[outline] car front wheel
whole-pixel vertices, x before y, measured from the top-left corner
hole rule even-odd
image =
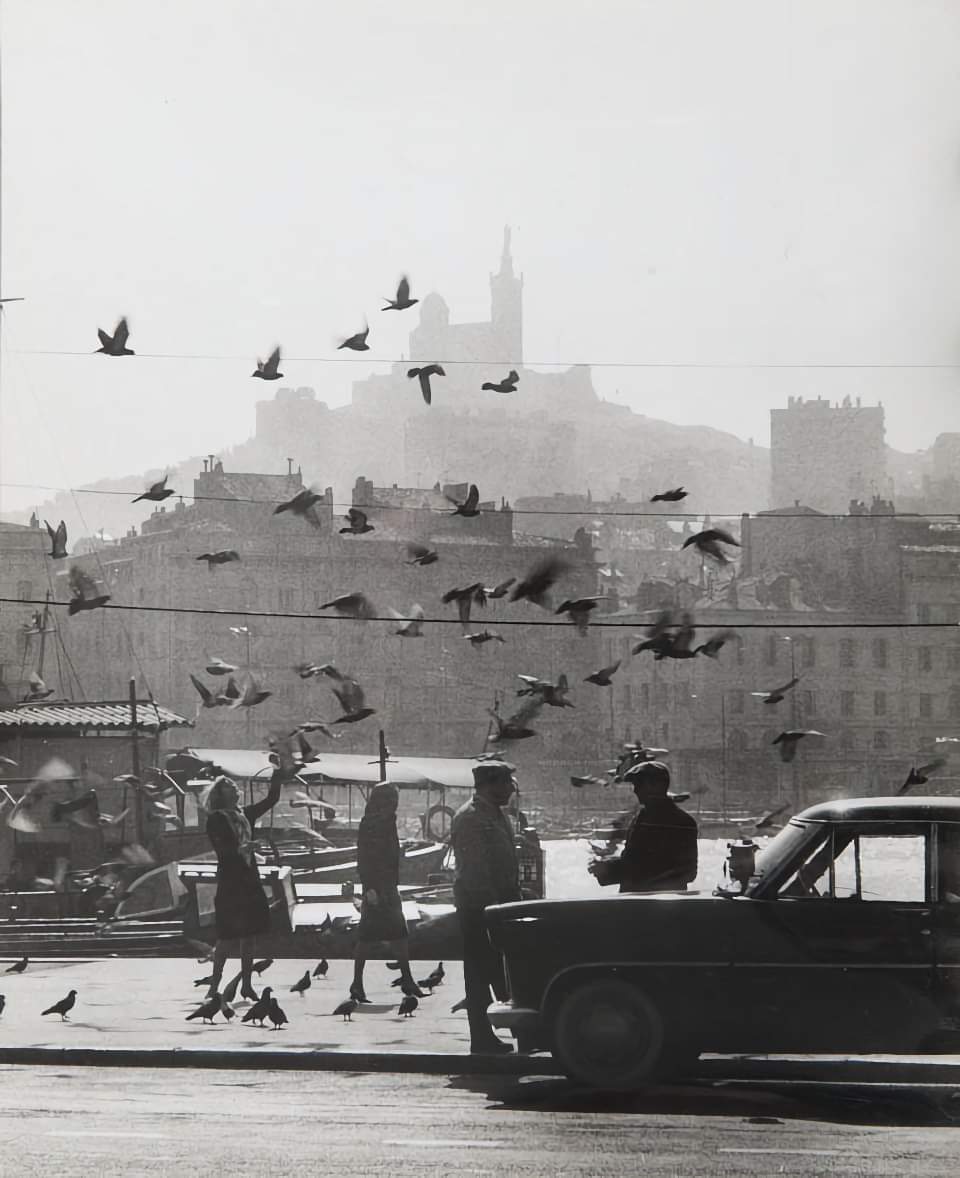
[[[553,1054],[570,1078],[593,1087],[627,1091],[637,1087],[670,1069],[665,1023],[655,1004],[636,986],[616,978],[587,980],[561,998],[552,1023]]]

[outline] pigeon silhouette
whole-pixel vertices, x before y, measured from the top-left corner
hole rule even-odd
[[[486,629],[480,631],[463,635],[462,637],[469,641],[474,649],[477,649],[486,643],[492,641],[505,642],[505,640],[498,632]]]
[[[267,1017],[273,1024],[273,1030],[280,1030],[288,1021],[286,1014],[279,1005],[275,997],[271,997],[270,1003],[267,1013]]]
[[[460,625],[466,630],[469,626],[472,606],[475,603],[481,606],[485,605],[486,599],[482,583],[476,582],[462,588],[455,588],[447,591],[443,594],[441,600],[445,605],[456,601]]]
[[[259,976],[274,963],[274,959],[270,958],[265,959],[261,959],[253,963],[250,971],[255,973]]]
[[[490,382],[485,382],[480,386],[483,391],[493,391],[504,394],[512,393],[516,391],[517,384],[519,380],[519,376],[516,370],[511,370],[507,377],[502,380],[498,383]]]
[[[652,495],[650,502],[656,502],[660,501],[667,502],[676,502],[680,501],[688,495],[683,486]]]
[[[222,1001],[224,1005],[224,1010],[226,1010],[226,1005],[233,1002],[242,979],[242,971],[236,974],[228,983],[222,992]]]
[[[324,957],[315,968],[312,975],[315,978],[325,979],[330,966]]]
[[[341,1003],[332,1011],[333,1015],[343,1015],[343,1021],[352,1021],[352,1015],[356,1010],[358,1006],[357,998],[351,997]]]
[[[73,595],[68,605],[68,616],[72,616],[79,612],[91,610],[102,607],[111,600],[110,594],[98,594],[96,584],[92,577],[79,567],[75,565],[70,569],[68,580]]]
[[[398,1008],[398,1014],[403,1017],[413,1017],[415,1011],[419,1005],[419,1001],[416,996],[412,995],[405,995],[401,1001]]]
[[[265,362],[259,359],[256,362],[256,369],[250,376],[270,381],[282,378],[284,374],[278,371],[280,360],[280,348],[278,345],[272,352]]]
[[[214,676],[222,676],[234,673],[239,669],[236,665],[229,663],[218,657],[213,657],[205,667],[207,673]]]
[[[775,704],[780,702],[784,699],[787,692],[796,686],[799,681],[799,677],[794,677],[784,685],[767,691],[759,691],[751,692],[752,696],[759,698],[766,704]]]
[[[375,710],[365,706],[365,700],[363,691],[357,681],[347,676],[342,676],[332,684],[332,689],[343,710],[343,714],[332,722],[336,724],[351,723],[357,722],[375,714]]]
[[[48,1008],[41,1012],[42,1015],[57,1014],[61,1015],[61,1021],[67,1020],[69,1012],[73,1009],[76,1001],[77,993],[76,989],[71,989],[66,996]]]
[[[915,785],[922,785],[928,782],[930,776],[946,765],[946,759],[938,758],[933,761],[919,767],[911,767],[907,777],[897,791],[897,797],[906,794]]]
[[[423,400],[429,406],[432,402],[432,389],[430,381],[432,376],[446,376],[445,370],[437,362],[425,366],[410,368],[407,372],[408,378],[418,378]]]
[[[546,557],[539,560],[533,565],[524,578],[514,585],[509,599],[513,602],[525,599],[546,609],[550,609],[549,590],[569,567],[567,562],[555,557]]]
[[[555,614],[568,613],[570,620],[575,626],[580,635],[586,635],[588,630],[591,612],[596,608],[599,602],[606,599],[603,595],[566,600],[554,610]]]
[[[780,746],[780,759],[784,762],[790,762],[794,760],[799,740],[807,736],[826,736],[822,732],[812,730],[795,730],[783,731],[774,739],[772,743]]]
[[[704,643],[696,647],[694,653],[699,654],[716,659],[721,649],[727,642],[736,637],[735,631],[730,629],[725,629],[713,635]]]
[[[408,617],[395,610],[391,611],[395,617],[404,623],[393,631],[394,634],[403,637],[423,637],[423,631],[424,611],[422,605],[416,604],[412,607],[411,613]]]
[[[369,350],[369,346],[366,341],[369,334],[369,325],[361,332],[357,333],[346,339],[338,346],[337,351],[345,348],[356,351],[364,351]]]
[[[95,352],[114,356],[135,355],[134,351],[125,347],[130,333],[127,320],[124,316],[118,321],[112,337],[98,327],[97,332],[101,345]]]
[[[31,672],[28,681],[30,686],[28,691],[24,698],[24,702],[29,702],[38,701],[47,698],[53,694],[54,689],[48,688],[44,680],[35,672]]]
[[[406,548],[408,559],[405,563],[412,565],[418,565],[423,566],[434,563],[438,560],[438,554],[436,550],[423,545],[411,542],[407,544]]]
[[[374,531],[373,525],[369,524],[367,515],[361,509],[354,507],[349,507],[347,514],[348,525],[339,529],[340,534],[347,534],[358,535]]]
[[[478,507],[479,499],[479,492],[476,484],[470,484],[466,498],[462,503],[448,495],[446,498],[456,505],[450,515],[457,515],[469,518],[473,518],[479,515],[480,511]]]
[[[323,500],[323,495],[314,487],[300,489],[292,499],[278,505],[274,510],[273,514],[278,514],[289,511],[306,519],[313,527],[318,528],[322,526],[315,513],[311,511],[315,504]]]
[[[295,984],[290,987],[290,991],[298,994],[303,997],[307,989],[311,988],[311,975],[308,969],[299,980]]]
[[[218,565],[240,560],[239,554],[236,550],[223,550],[211,553],[205,553],[194,558],[198,561],[206,561],[210,570],[214,565]]]
[[[52,529],[50,525],[46,520],[44,521],[51,543],[51,551],[49,554],[52,559],[59,559],[67,557],[67,530],[65,521],[61,519],[56,530]]]
[[[614,664],[603,668],[585,677],[584,681],[592,683],[599,686],[612,686],[612,677],[619,668],[621,664],[621,660],[617,660]]]
[[[565,674],[559,674],[556,685],[533,676],[520,674],[517,676],[525,685],[517,691],[517,696],[532,696],[539,697],[545,705],[556,707],[574,707],[572,703],[565,698],[569,688],[568,681]]]
[[[373,603],[362,593],[352,593],[337,597],[319,606],[321,610],[332,608],[342,616],[362,620],[367,620],[376,616],[376,609]]]
[[[575,788],[582,788],[587,785],[601,785],[605,786],[610,783],[602,778],[593,775],[571,775],[570,780],[571,785]]]
[[[693,545],[703,556],[708,556],[722,564],[729,563],[729,559],[720,547],[720,543],[740,547],[740,543],[727,531],[717,528],[709,528],[687,538],[682,545],[682,550]]]
[[[22,973],[27,969],[29,962],[29,957],[25,956],[18,961],[8,967],[4,972],[7,973]]]
[[[390,310],[404,310],[416,304],[419,300],[410,298],[410,284],[407,276],[403,276],[398,285],[395,300],[385,299],[387,305],[380,309],[383,311]]]
[[[135,498],[132,502],[136,503],[142,500],[159,502],[175,494],[174,490],[166,487],[166,483],[169,476],[165,475],[162,479],[150,485],[148,489],[140,495]]]
[[[242,1023],[256,1022],[262,1027],[267,1016],[272,1000],[272,987],[264,987],[260,996],[246,1012],[242,1018]]]
[[[491,587],[483,587],[483,593],[486,599],[499,599],[505,597],[508,591],[516,582],[517,578],[512,576]]]

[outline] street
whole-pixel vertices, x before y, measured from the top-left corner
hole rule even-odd
[[[955,1089],[794,1085],[775,1088],[722,1085],[651,1089],[637,1096],[606,1096],[575,1089],[561,1080],[244,1070],[116,1069],[7,1066],[0,1068],[2,1173],[19,1176],[197,1175],[394,1174],[402,1167],[411,1175],[703,1175],[955,1175],[958,1146]]]

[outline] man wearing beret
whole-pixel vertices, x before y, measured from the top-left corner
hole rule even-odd
[[[617,859],[596,861],[588,867],[603,887],[617,882],[621,892],[683,891],[696,878],[698,865],[697,825],[694,818],[679,808],[668,795],[670,776],[667,766],[658,761],[646,761],[633,766],[623,776],[633,786],[635,795],[641,807],[628,829],[623,852]]]
[[[452,822],[451,837],[456,863],[454,897],[463,938],[464,977],[472,1053],[493,1054],[508,1053],[513,1049],[495,1035],[486,1016],[491,1001],[491,984],[500,997],[506,998],[502,960],[488,938],[483,912],[487,906],[520,900],[518,864],[512,827],[503,810],[515,789],[512,766],[492,762],[475,766],[473,771],[475,792],[473,798],[459,809]]]

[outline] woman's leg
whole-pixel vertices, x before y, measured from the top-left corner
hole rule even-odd
[[[367,942],[359,941],[355,945],[354,958],[354,975],[350,990],[350,995],[360,1002],[368,1002],[365,992],[363,979],[366,960],[370,947]]]
[[[218,939],[215,947],[211,980],[207,994],[207,998],[212,997],[214,993],[219,991],[225,964],[229,954],[229,948],[230,942]]]
[[[257,1002],[259,996],[252,985],[252,968],[254,956],[255,939],[251,936],[241,939],[240,946],[241,970],[241,996]]]

